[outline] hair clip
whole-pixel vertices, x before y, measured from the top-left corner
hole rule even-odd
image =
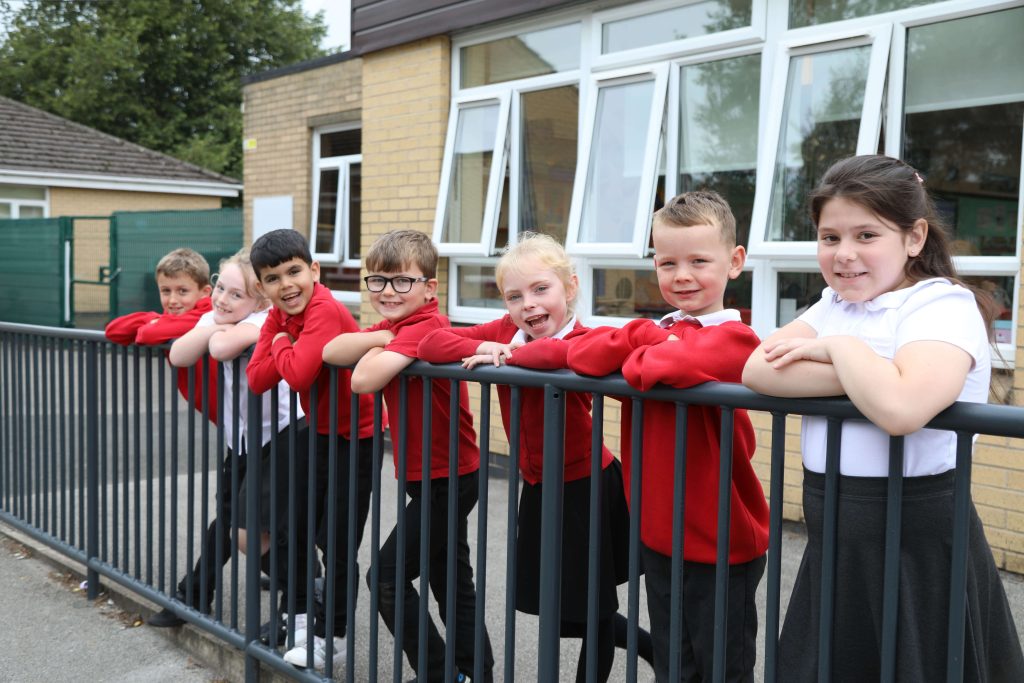
[[[923,185],[924,181],[922,177],[918,172],[914,171],[914,175],[917,180],[919,184]]]

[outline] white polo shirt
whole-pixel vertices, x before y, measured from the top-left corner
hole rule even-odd
[[[910,287],[886,293],[868,302],[858,303],[844,301],[830,288],[826,287],[820,300],[798,318],[813,328],[819,337],[846,335],[860,338],[882,357],[892,360],[901,346],[915,341],[934,340],[950,343],[966,351],[975,360],[957,400],[984,403],[988,400],[991,372],[990,347],[984,322],[971,291],[940,277],[920,282]],[[844,475],[883,477],[888,475],[889,435],[864,419],[843,421],[839,471]],[[956,434],[944,430],[922,429],[904,438],[904,476],[922,476],[942,473],[955,467]],[[802,431],[803,463],[810,471],[825,472],[826,434],[826,419],[821,417],[804,417]]]
[[[224,362],[224,407],[222,415],[226,446],[231,448],[233,443],[234,427],[234,395],[232,362]],[[239,426],[241,433],[240,443],[244,444],[247,433],[247,413],[248,387],[246,375],[247,358],[243,356],[240,361]],[[278,386],[278,429],[284,429],[289,423],[289,386],[282,380]],[[266,445],[272,437],[271,391],[267,391],[262,396],[262,445]],[[236,324],[248,324],[260,329],[267,319],[269,309],[252,313]],[[216,325],[212,310],[200,316],[196,328]],[[301,419],[304,414],[301,407],[297,405],[297,419]]]

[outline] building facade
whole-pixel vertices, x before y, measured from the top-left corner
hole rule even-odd
[[[921,171],[952,231],[958,267],[967,280],[992,292],[1003,309],[995,325],[993,401],[1024,404],[1024,339],[1021,328],[1021,187],[1024,115],[1024,3],[975,0],[789,0],[650,0],[643,2],[375,2],[353,0],[351,53],[254,78],[246,86],[246,228],[295,227],[310,236],[321,261],[339,271],[332,288],[370,323],[374,316],[358,289],[359,248],[390,228],[412,227],[432,234],[442,254],[442,305],[455,324],[491,320],[503,311],[493,280],[497,252],[523,230],[539,230],[561,239],[576,261],[582,287],[577,311],[591,326],[664,313],[650,259],[650,214],[667,196],[703,186],[719,190],[732,204],[748,258],[743,275],[727,290],[727,299],[763,337],[792,319],[823,290],[804,198],[833,160],[854,154],[880,152],[905,159]],[[982,438],[975,450],[974,497],[1000,566],[1024,573],[1024,454],[1019,443]],[[801,517],[798,425],[793,423],[784,511],[789,518]],[[291,225],[273,222],[283,206],[290,207]],[[763,479],[768,480],[767,450],[758,454]],[[337,130],[346,141],[327,140]]]

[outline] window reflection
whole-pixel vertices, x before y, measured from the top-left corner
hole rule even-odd
[[[321,262],[320,269],[320,282],[324,284],[333,291],[358,293],[361,291],[360,268],[356,267],[330,266]]]
[[[458,306],[495,309],[503,309],[504,305],[495,280],[495,268],[491,266],[465,265],[460,264],[457,268],[458,286]]]
[[[776,309],[776,325],[781,327],[794,320],[820,299],[826,284],[820,272],[780,272],[777,277],[778,295]]]
[[[855,154],[864,98],[871,46],[861,46],[842,50],[793,57],[790,62],[785,105],[773,179],[768,238],[774,240],[809,241],[814,239],[814,231],[806,212],[806,196],[817,184],[829,166],[837,160]]]
[[[579,22],[464,47],[460,51],[460,77],[461,87],[465,88],[548,74],[579,68],[581,28]]]
[[[546,233],[563,244],[566,236],[577,157],[579,88],[574,85],[525,93],[521,96],[521,172],[519,221],[521,229]]]
[[[326,158],[361,154],[361,129],[337,131],[322,134],[320,138],[320,158]]]
[[[497,104],[462,109],[459,113],[456,134],[451,176],[446,204],[446,212],[441,241],[445,242],[466,243],[479,242],[482,235],[484,213],[490,177],[499,109]]]
[[[752,0],[707,0],[702,2],[605,23],[602,28],[602,53],[606,54],[619,51],[680,40],[747,26],[751,24]]]
[[[656,275],[652,267],[639,268],[594,268],[592,272],[593,282],[593,298],[592,305],[593,315],[630,318],[658,318],[676,310],[664,301],[660,292]],[[752,274],[745,271],[735,280],[731,280],[726,287],[724,302],[725,308],[739,309],[743,322],[750,325]]]
[[[361,259],[361,164],[354,163],[349,166],[348,185],[348,213],[347,217],[348,244],[348,259]]]
[[[317,216],[315,252],[322,254],[330,254],[335,252],[334,243],[338,208],[337,203],[339,184],[339,169],[334,168],[321,170],[320,174],[319,191],[317,206]]]
[[[790,28],[795,28],[864,16],[937,2],[941,0],[789,0],[789,20]]]

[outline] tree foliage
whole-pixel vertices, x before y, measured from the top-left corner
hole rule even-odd
[[[0,21],[7,33],[0,33],[0,94],[130,141],[235,178],[242,178],[242,77],[322,55],[318,45],[326,32],[321,15],[309,17],[302,12],[299,0],[26,0],[23,4],[0,0]]]

